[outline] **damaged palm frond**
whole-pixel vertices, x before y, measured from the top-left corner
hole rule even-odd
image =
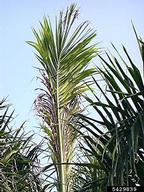
[[[76,117],[74,117],[77,113],[81,111],[80,106],[80,100],[81,94],[87,90],[86,86],[84,85],[83,80],[85,80],[96,71],[92,68],[87,68],[88,64],[97,53],[97,50],[91,42],[96,35],[94,31],[89,26],[89,22],[84,22],[77,27],[75,27],[75,21],[78,15],[78,11],[74,5],[71,5],[65,13],[61,12],[58,19],[56,17],[56,25],[52,28],[50,20],[45,17],[42,23],[40,22],[41,27],[39,31],[33,30],[36,40],[35,42],[27,42],[36,49],[37,53],[36,56],[42,66],[40,73],[42,85],[41,93],[40,94],[35,101],[35,105],[38,115],[42,118],[43,122],[42,128],[47,136],[49,149],[51,152],[51,158],[54,164],[62,164],[55,166],[55,168],[57,175],[57,182],[55,183],[57,190],[63,192],[70,191],[71,185],[70,179],[71,175],[71,166],[62,163],[70,163],[73,157],[74,143],[77,136],[76,130],[72,128],[76,126]]]

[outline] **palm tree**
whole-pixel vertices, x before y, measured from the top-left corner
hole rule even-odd
[[[81,94],[87,89],[83,81],[87,81],[87,77],[94,73],[94,69],[92,68],[87,69],[88,64],[95,55],[97,51],[94,45],[91,44],[92,39],[96,36],[95,32],[88,27],[89,26],[88,22],[84,22],[74,29],[73,25],[78,15],[78,11],[74,5],[71,5],[65,13],[60,12],[59,19],[56,18],[55,30],[53,30],[50,21],[45,17],[42,24],[40,21],[41,27],[39,31],[33,30],[34,34],[36,38],[36,42],[27,42],[36,49],[37,53],[36,56],[41,65],[40,70],[40,77],[42,84],[41,92],[35,101],[35,106],[38,114],[42,119],[42,123],[41,127],[46,135],[48,143],[48,149],[50,153],[52,163],[46,167],[49,168],[53,165],[58,179],[54,178],[54,184],[48,185],[47,189],[51,189],[55,186],[57,187],[57,191],[62,192],[66,192],[71,191],[71,183],[72,171],[70,163],[72,163],[73,153],[75,146],[75,141],[77,137],[77,133],[74,127],[78,127],[75,115],[81,111],[80,102]],[[52,174],[49,174],[49,180],[51,180]]]
[[[23,128],[24,123],[20,128],[14,129],[11,126],[11,122],[13,118],[13,112],[9,114],[9,108],[6,103],[5,99],[3,99],[0,103],[0,191],[3,192],[20,192],[18,191],[25,192],[42,191],[42,184],[41,180],[37,175],[37,174],[39,170],[37,170],[37,160],[39,153],[39,145],[34,145],[34,143],[32,143],[32,136],[28,136],[24,133]]]
[[[88,134],[83,133],[83,137],[85,140],[84,150],[88,155],[97,160],[101,170],[105,172],[103,180],[105,186],[109,185],[124,186],[134,186],[137,184],[144,185],[144,120],[144,92],[143,75],[132,60],[125,47],[123,45],[123,50],[127,58],[125,61],[113,44],[113,47],[118,55],[119,59],[110,53],[106,53],[107,59],[100,55],[100,59],[102,63],[102,67],[97,67],[98,76],[93,76],[94,83],[93,87],[88,86],[93,94],[93,97],[89,96],[85,96],[85,98],[89,104],[89,106],[93,108],[93,112],[92,116],[82,114],[78,114],[81,119],[80,124],[87,130]],[[144,42],[137,35],[136,31],[134,29],[140,51],[142,66],[144,62]],[[99,76],[103,82],[99,83]],[[93,166],[93,164],[89,160],[88,162]],[[98,180],[93,180],[93,184],[95,182]],[[101,97],[97,97],[99,93]],[[95,188],[98,187],[96,183]],[[95,90],[93,89],[95,84]],[[100,189],[96,191],[101,191]]]

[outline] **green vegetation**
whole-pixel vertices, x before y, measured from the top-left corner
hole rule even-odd
[[[45,146],[33,144],[32,136],[27,136],[23,130],[23,125],[17,129],[11,128],[11,122],[13,113],[8,113],[9,108],[2,99],[0,105],[0,191],[5,192],[27,192],[45,192],[49,191],[66,192],[101,192],[106,191],[106,186],[127,186],[144,185],[144,87],[142,75],[136,64],[133,61],[125,47],[123,46],[124,57],[112,44],[117,56],[107,52],[100,54],[97,46],[91,42],[97,34],[90,28],[88,22],[84,22],[76,27],[75,22],[77,18],[78,12],[75,5],[71,5],[64,14],[62,11],[53,26],[45,16],[39,30],[32,30],[36,39],[35,42],[28,42],[36,51],[36,56],[40,63],[39,72],[39,79],[41,83],[39,90],[39,94],[34,102],[35,109],[37,114],[40,118],[40,128],[44,133],[44,139]],[[144,63],[144,43],[142,39],[138,37],[134,27],[133,26],[140,52],[140,62]],[[102,66],[97,65],[93,68],[88,65],[94,57],[98,57]],[[45,166],[42,167],[40,155],[45,156]],[[83,106],[84,101],[88,107]]]
[[[24,132],[23,130],[24,124],[20,126],[20,127],[16,129],[12,129],[11,124],[11,122],[13,118],[13,112],[9,113],[9,106],[7,105],[5,100],[0,101],[0,191],[3,192],[19,192],[17,191],[26,192],[33,191],[38,192],[36,191],[41,191],[41,182],[38,176],[37,175],[38,170],[37,165],[38,161],[38,157],[40,150],[39,145],[34,145],[32,142],[32,136],[27,136]]]
[[[144,89],[143,80],[140,72],[130,57],[125,47],[122,48],[127,57],[127,61],[122,58],[117,49],[113,46],[119,57],[117,58],[110,54],[106,53],[107,59],[99,56],[102,63],[102,68],[97,67],[98,74],[105,83],[105,88],[103,89],[96,76],[92,77],[94,82],[93,88],[89,87],[94,97],[85,96],[85,98],[93,109],[93,117],[88,116],[81,114],[79,114],[82,120],[80,124],[87,130],[88,134],[83,134],[84,140],[84,144],[81,148],[89,161],[88,172],[89,179],[92,183],[88,183],[86,179],[82,186],[84,187],[83,192],[86,185],[89,189],[98,187],[99,191],[105,191],[103,187],[108,186],[135,186],[135,184],[144,185],[144,139]],[[143,42],[137,39],[139,44],[142,62],[143,61],[144,51]],[[100,92],[101,97],[99,98],[96,94]],[[83,177],[83,172],[82,171],[82,177],[80,173],[80,181]],[[93,91],[97,89],[97,92]],[[90,165],[92,169],[89,169]]]

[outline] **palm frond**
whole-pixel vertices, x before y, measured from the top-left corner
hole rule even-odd
[[[88,136],[84,136],[86,145],[88,146],[89,152],[93,156],[99,161],[108,178],[107,185],[134,185],[138,184],[143,185],[143,176],[142,172],[144,169],[143,157],[144,153],[144,106],[144,86],[142,74],[133,61],[125,47],[123,45],[123,50],[127,58],[127,61],[123,59],[123,58],[113,44],[113,47],[120,58],[116,58],[116,57],[107,53],[107,59],[99,55],[101,61],[103,65],[103,69],[97,66],[97,70],[105,83],[106,87],[106,91],[103,90],[102,86],[98,82],[96,77],[92,77],[96,88],[101,93],[102,97],[99,99],[93,88],[89,87],[94,96],[91,98],[85,95],[85,98],[89,104],[93,107],[95,113],[90,117],[80,114],[79,115],[82,120],[81,126],[86,129],[89,134]],[[144,61],[143,52],[143,41],[136,36],[139,44],[141,56],[142,61]]]
[[[37,146],[33,144],[32,145],[31,139],[32,141],[32,136],[28,136],[24,133],[23,128],[24,124],[22,124],[20,128],[14,130],[11,126],[11,122],[13,118],[13,112],[9,113],[9,108],[7,105],[5,100],[0,101],[0,191],[3,192],[11,191],[14,192],[20,191],[24,192],[37,191],[42,191],[42,183],[39,176],[38,178],[36,173],[40,170],[37,170],[37,161],[39,153],[40,148],[38,144]]]
[[[87,68],[88,65],[92,58],[96,55],[97,51],[95,45],[91,44],[92,39],[96,36],[95,32],[88,27],[88,22],[84,22],[75,28],[73,26],[78,14],[78,10],[76,9],[75,5],[71,5],[65,13],[61,12],[58,19],[56,19],[55,31],[52,27],[50,21],[45,17],[42,24],[40,21],[41,27],[39,31],[33,30],[34,34],[36,38],[36,42],[27,42],[36,49],[37,53],[36,56],[41,64],[42,68],[40,71],[41,79],[44,88],[41,93],[37,98],[35,102],[36,109],[40,117],[42,117],[44,125],[42,127],[47,136],[49,149],[51,152],[51,156],[53,163],[62,165],[56,165],[55,167],[57,174],[57,179],[58,183],[57,188],[58,191],[70,191],[70,185],[69,176],[71,173],[69,165],[62,164],[71,162],[74,148],[74,142],[77,135],[73,127],[75,127],[76,123],[74,115],[81,111],[79,104],[81,94],[87,89],[83,82],[85,80],[94,72],[94,68]]]

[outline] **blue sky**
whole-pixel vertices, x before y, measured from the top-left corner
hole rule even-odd
[[[32,27],[38,28],[38,21],[42,19],[44,15],[48,15],[54,22],[54,17],[58,15],[59,11],[65,8],[72,3],[76,3],[80,10],[80,14],[77,23],[86,20],[90,20],[92,28],[96,29],[98,35],[94,42],[102,42],[98,45],[101,47],[110,48],[110,43],[112,42],[119,48],[124,43],[136,61],[138,61],[138,51],[136,47],[136,43],[134,33],[132,29],[131,20],[132,20],[136,27],[138,33],[143,37],[144,33],[144,22],[142,22],[144,17],[144,0],[122,0],[118,1],[114,0],[55,0],[25,0],[21,1],[17,0],[10,1],[6,0],[4,1],[0,1],[0,88],[1,98],[8,96],[8,102],[14,105],[17,116],[17,122],[21,123],[26,120],[29,128],[30,129],[37,125],[34,119],[34,114],[32,110],[32,104],[36,95],[34,89],[39,86],[39,84],[34,77],[37,75],[37,71],[33,68],[39,66],[37,61],[33,53],[33,49],[24,42],[28,40],[33,40]]]

